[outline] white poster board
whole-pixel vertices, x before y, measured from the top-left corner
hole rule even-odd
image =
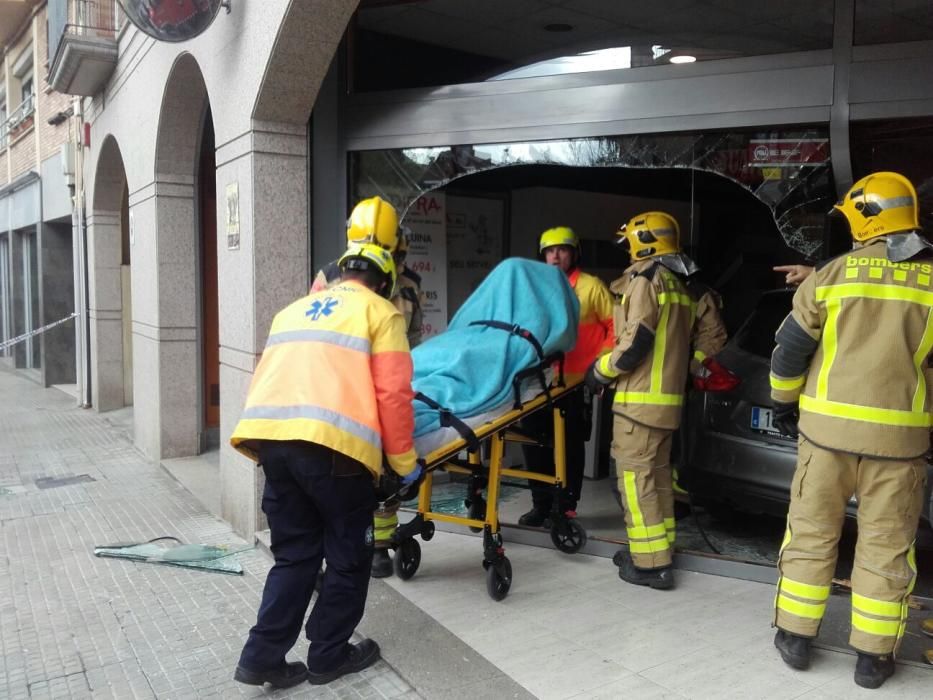
[[[422,316],[422,338],[425,340],[446,330],[447,324],[447,252],[445,195],[441,192],[433,192],[419,198],[409,209],[402,223],[410,229],[409,241],[410,245],[406,259],[406,267],[420,276],[423,295]]]
[[[447,259],[448,263],[447,300],[451,316],[480,284],[486,276],[503,258],[503,246],[505,203],[501,198],[451,196],[447,196]]]

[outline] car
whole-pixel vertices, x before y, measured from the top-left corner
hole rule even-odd
[[[785,516],[790,499],[790,489],[796,466],[797,448],[796,440],[779,434],[772,424],[769,371],[776,330],[791,309],[794,289],[781,289],[763,293],[752,312],[716,358],[719,362],[739,376],[741,384],[733,390],[722,392],[692,391],[688,397],[681,444],[682,464],[679,469],[680,485],[687,489],[695,502],[727,506],[743,511]],[[929,466],[922,517],[928,524],[933,523],[933,466]],[[855,516],[857,503],[854,498],[849,503],[848,515]]]

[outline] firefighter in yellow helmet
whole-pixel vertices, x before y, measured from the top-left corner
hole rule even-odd
[[[850,643],[858,652],[854,681],[862,687],[877,688],[895,672],[894,657],[907,620],[907,600],[917,575],[914,544],[926,475],[924,455],[929,448],[933,389],[930,362],[933,345],[933,255],[930,244],[919,235],[917,197],[913,185],[899,173],[877,172],[856,182],[829,214],[845,217],[855,248],[815,269],[800,285],[794,296],[792,311],[779,328],[771,364],[771,386],[775,426],[786,435],[799,436],[798,463],[792,487],[787,528],[778,563],[779,579],[775,607],[776,644],[785,663],[800,670],[809,667],[811,640],[817,636],[828,599],[837,556],[837,546],[850,496],[858,498],[858,537],[852,576],[852,606]]]
[[[544,230],[539,239],[539,253],[547,264],[557,266],[564,272],[580,303],[580,315],[576,346],[565,356],[564,369],[569,374],[582,375],[597,356],[611,349],[613,341],[613,300],[605,284],[598,278],[583,271],[580,266],[580,242],[575,232],[565,225]],[[590,437],[592,408],[581,391],[571,393],[558,404],[565,418],[565,440],[567,483],[558,503],[553,505],[553,488],[538,481],[529,481],[532,494],[532,508],[518,519],[520,524],[533,527],[551,527],[550,519],[555,505],[568,517],[575,517],[577,505],[581,495],[585,456],[585,443]],[[527,469],[541,473],[554,473],[553,449],[524,445],[522,448]],[[550,412],[542,411],[529,416],[522,424],[524,428],[536,434],[548,434],[554,432]]]
[[[393,206],[376,195],[357,204],[347,222],[347,244],[362,241],[376,245],[392,253],[396,268],[396,283],[390,301],[403,315],[409,346],[413,347],[420,343],[422,323],[420,277],[403,266],[408,249],[407,233],[400,233],[398,217]],[[372,576],[379,578],[390,576],[393,571],[391,558],[389,553],[393,543],[392,537],[398,526],[398,511],[400,504],[396,499],[381,504],[374,513],[375,533],[375,552],[372,564]],[[318,272],[311,288],[312,292],[325,289],[339,281],[340,271],[338,260],[328,264]]]
[[[253,376],[243,412],[231,438],[231,446],[261,464],[266,476],[262,505],[269,521],[274,565],[267,576],[257,620],[242,651],[234,678],[241,683],[285,688],[302,683],[325,684],[377,662],[380,647],[369,638],[352,645],[348,642],[365,609],[373,551],[373,509],[376,505],[375,484],[387,464],[407,485],[416,482],[422,470],[413,448],[412,367],[402,316],[389,301],[396,276],[390,252],[372,243],[352,244],[338,262],[342,276],[336,285],[293,302],[275,316],[263,354]],[[285,661],[303,623],[312,596],[314,580],[324,558],[328,561],[321,590],[308,619],[308,665]]]
[[[613,406],[614,416],[612,455],[616,464],[619,491],[624,508],[629,547],[616,553],[613,561],[619,568],[619,578],[634,584],[665,590],[673,586],[672,555],[675,528],[670,453],[673,433],[680,423],[688,369],[696,303],[688,292],[684,279],[698,268],[680,249],[678,223],[665,212],[648,212],[634,217],[619,231],[629,249],[632,264],[609,288],[619,301],[614,310],[615,344],[613,350],[597,359],[587,371],[586,383],[598,393],[602,387],[616,381]]]

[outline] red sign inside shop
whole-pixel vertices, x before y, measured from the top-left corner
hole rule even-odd
[[[748,142],[748,165],[752,167],[772,167],[792,165],[816,165],[824,163],[829,159],[827,139],[753,139]]]

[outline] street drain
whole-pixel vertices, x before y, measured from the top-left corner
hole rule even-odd
[[[93,482],[97,480],[87,474],[76,475],[63,477],[43,477],[35,479],[35,485],[40,489],[49,489],[62,487],[82,483]]]

